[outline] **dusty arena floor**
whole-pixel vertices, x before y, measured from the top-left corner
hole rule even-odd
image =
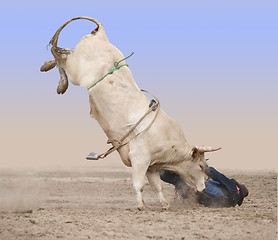
[[[243,174],[231,174],[227,176],[237,179],[248,187],[250,194],[241,207],[218,209],[207,208],[192,202],[182,202],[171,200],[174,195],[174,187],[163,183],[165,195],[172,205],[170,211],[162,211],[159,203],[150,186],[146,185],[144,191],[145,201],[152,209],[147,211],[137,211],[135,193],[132,187],[130,171],[110,171],[98,169],[99,170],[67,171],[42,171],[30,172],[0,171],[0,239],[46,239],[156,239],[234,239],[238,240],[245,239],[277,239],[277,173]]]

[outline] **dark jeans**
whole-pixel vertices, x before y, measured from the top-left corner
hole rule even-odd
[[[198,202],[206,206],[217,207],[224,207],[235,206],[239,200],[239,196],[235,182],[219,172],[215,169],[213,167],[209,167],[206,172],[210,179],[206,183],[206,188],[204,192],[200,194],[197,194]],[[189,188],[182,180],[178,175],[170,171],[166,170],[160,170],[160,176],[163,181],[173,184],[178,192],[183,198],[187,198],[187,193],[188,195]]]

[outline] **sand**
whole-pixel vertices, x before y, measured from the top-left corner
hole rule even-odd
[[[136,210],[136,199],[132,184],[130,171],[97,169],[70,170],[68,171],[18,171],[4,170],[0,171],[0,239],[48,239],[180,239],[239,239],[277,239],[277,173],[235,173],[228,175],[247,185],[250,195],[246,198],[241,207],[229,208],[207,208],[191,201],[182,202],[178,200],[173,200],[174,192],[174,186],[163,183],[165,196],[173,206],[167,211],[163,211],[149,184],[146,185],[144,191],[145,202],[150,206],[151,210],[141,211]]]

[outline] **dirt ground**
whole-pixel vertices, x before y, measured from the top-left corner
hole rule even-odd
[[[277,173],[240,173],[227,175],[234,178],[248,186],[250,193],[241,207],[219,209],[206,208],[191,201],[183,203],[173,199],[174,193],[174,187],[163,182],[165,196],[173,207],[168,211],[162,211],[159,203],[150,186],[146,185],[144,191],[145,202],[150,206],[151,210],[141,211],[136,210],[136,199],[132,184],[130,171],[94,169],[70,171],[45,171],[25,172],[6,170],[0,171],[0,239],[29,239],[117,239],[239,239],[277,239]]]

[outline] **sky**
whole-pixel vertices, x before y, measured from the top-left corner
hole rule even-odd
[[[179,122],[189,143],[195,145],[222,146],[222,151],[207,154],[209,164],[219,169],[246,170],[278,170],[277,164],[278,110],[278,26],[278,1],[202,1],[92,1],[6,1],[1,3],[0,16],[0,52],[1,80],[0,85],[1,135],[0,168],[54,168],[79,167],[92,168],[105,166],[125,168],[118,155],[114,153],[100,162],[87,162],[85,156],[92,151],[102,153],[111,146],[106,145],[106,137],[97,122],[89,116],[88,94],[86,90],[71,84],[64,95],[57,95],[56,90],[59,79],[57,68],[45,73],[39,71],[41,65],[52,57],[47,44],[58,28],[66,21],[77,16],[87,16],[95,18],[103,24],[109,40],[126,56],[135,52],[127,61],[138,86],[151,92],[159,98],[163,110]],[[60,35],[58,46],[73,49],[81,37],[91,32],[96,27],[90,21],[80,20],[69,24]]]

